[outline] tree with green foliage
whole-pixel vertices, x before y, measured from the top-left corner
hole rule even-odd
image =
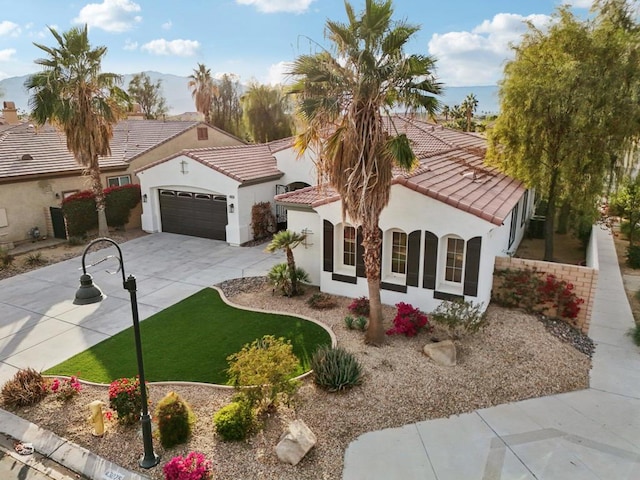
[[[520,44],[514,46],[515,58],[506,65],[500,88],[501,112],[489,136],[490,142],[487,161],[504,172],[521,180],[529,187],[533,187],[547,200],[544,260],[553,261],[553,240],[558,206],[566,200],[571,201],[574,218],[595,218],[597,199],[602,193],[612,154],[624,150],[637,135],[639,122],[637,41],[601,11],[593,20],[579,20],[572,15],[568,7],[560,7],[554,15],[554,20],[544,29],[537,29],[531,23]]]
[[[240,85],[236,76],[231,74],[224,74],[220,80],[218,85],[214,92],[212,99],[211,120],[213,125],[223,130],[236,136],[241,136],[242,132],[242,110],[240,102]]]
[[[57,47],[50,47],[37,43],[33,44],[46,53],[48,58],[38,59],[34,62],[42,67],[41,71],[27,78],[24,86],[32,93],[29,102],[32,118],[41,125],[49,121],[65,134],[68,151],[72,152],[77,162],[84,167],[85,175],[89,176],[98,214],[98,233],[102,236],[109,235],[105,211],[105,199],[100,172],[99,157],[110,155],[110,141],[113,135],[113,125],[125,115],[128,96],[118,85],[121,81],[121,76],[101,71],[101,62],[107,51],[105,46],[92,48],[89,42],[87,25],[59,34],[54,28],[48,27],[57,42]]]
[[[204,120],[206,124],[211,124],[211,112],[213,97],[216,91],[216,87],[212,77],[210,69],[203,64],[198,63],[197,67],[189,77],[188,87],[192,94],[195,104],[196,110],[204,115]]]
[[[471,92],[464,100],[460,108],[464,111],[466,122],[466,131],[470,133],[472,125],[472,120],[478,105],[478,101],[476,96]]]
[[[241,99],[241,103],[245,128],[254,143],[263,143],[292,136],[292,120],[289,110],[289,97],[283,95],[282,88],[252,83]]]
[[[627,177],[623,180],[621,185],[611,199],[609,208],[611,214],[625,218],[629,223],[628,237],[630,245],[634,245],[635,239],[635,235],[638,229],[638,225],[640,221],[640,176],[636,176],[635,178]]]
[[[127,92],[132,103],[137,103],[140,107],[144,115],[145,119],[157,119],[167,114],[168,109],[165,98],[162,94],[161,78],[153,84],[150,78],[145,72],[134,75],[132,79],[129,83]]]
[[[266,249],[269,252],[274,252],[277,250],[284,250],[286,254],[287,264],[291,285],[291,296],[298,295],[299,291],[297,275],[296,274],[297,270],[293,253],[293,249],[296,247],[306,239],[306,235],[288,230],[284,230],[275,234]]]
[[[435,59],[425,55],[404,53],[404,48],[420,28],[405,21],[393,21],[392,1],[366,0],[364,11],[357,15],[350,3],[345,1],[347,23],[327,20],[325,33],[332,44],[333,55],[329,50],[300,56],[295,60],[290,73],[294,76],[295,82],[291,89],[298,102],[297,110],[306,124],[306,129],[297,137],[296,146],[301,155],[310,147],[317,151],[319,178],[325,178],[341,196],[343,213],[353,223],[362,226],[365,270],[367,279],[370,304],[370,319],[365,338],[366,343],[380,345],[385,341],[380,295],[381,237],[378,225],[381,212],[388,203],[394,166],[411,169],[417,162],[408,137],[387,127],[384,117],[397,105],[411,110],[422,109],[432,117],[440,105],[434,95],[441,93],[441,87],[434,77]]]

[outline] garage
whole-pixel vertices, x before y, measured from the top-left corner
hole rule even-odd
[[[160,190],[159,194],[162,231],[167,232],[220,240],[226,240],[226,228],[228,221],[226,196],[171,190]]]

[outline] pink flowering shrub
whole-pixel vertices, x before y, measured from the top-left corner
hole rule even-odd
[[[165,480],[212,480],[213,476],[212,465],[201,452],[190,452],[186,457],[178,456],[174,457],[162,468],[165,476]]]
[[[363,296],[353,300],[348,306],[347,308],[353,315],[359,316],[368,317],[370,313],[370,303],[368,297]]]
[[[65,401],[70,399],[76,395],[81,391],[82,387],[76,376],[72,376],[72,377],[65,379],[54,378],[51,382],[49,386],[49,390],[59,399]]]
[[[409,337],[413,337],[423,328],[430,328],[428,325],[428,318],[423,312],[409,304],[400,301],[396,306],[397,308],[397,312],[393,322],[394,326],[385,333],[388,335],[399,334],[403,334]]]
[[[118,421],[123,424],[130,425],[134,424],[138,421],[142,408],[142,403],[139,377],[133,378],[122,378],[114,380],[109,387],[109,407],[114,410],[117,414]]]

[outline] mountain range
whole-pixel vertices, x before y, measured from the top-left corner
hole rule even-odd
[[[167,101],[170,115],[179,115],[185,112],[192,112],[196,110],[188,86],[189,77],[161,73],[153,71],[145,72],[154,84],[157,80],[161,80],[162,92]],[[462,102],[468,94],[473,93],[478,100],[477,114],[498,113],[498,86],[471,86],[469,87],[445,87],[444,93],[440,98],[441,102],[451,107]],[[29,111],[28,101],[29,95],[23,86],[29,75],[0,79],[0,95],[3,101],[13,101],[21,113]],[[133,77],[133,74],[124,74],[122,87],[126,88]]]

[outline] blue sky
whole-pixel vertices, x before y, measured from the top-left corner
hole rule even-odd
[[[282,80],[286,65],[298,55],[317,50],[317,44],[327,46],[323,32],[326,19],[345,21],[343,0],[103,0],[66,2],[61,0],[0,0],[0,79],[36,72],[38,67],[32,62],[43,54],[32,42],[53,46],[56,41],[46,27],[51,26],[62,32],[76,25],[88,24],[92,46],[103,45],[109,47],[103,66],[103,70],[123,74],[150,70],[179,75],[189,75],[200,61],[216,74],[235,73],[243,83],[254,80],[264,83],[275,83]],[[514,42],[525,29],[523,19],[542,26],[562,1],[555,0],[394,0],[395,17],[420,25],[421,29],[407,49],[412,53],[428,53],[437,57],[437,77],[447,86],[490,85],[499,81],[504,61],[510,57],[509,42]],[[587,13],[592,0],[568,0],[580,16]],[[357,12],[362,9],[365,0],[351,0]]]

